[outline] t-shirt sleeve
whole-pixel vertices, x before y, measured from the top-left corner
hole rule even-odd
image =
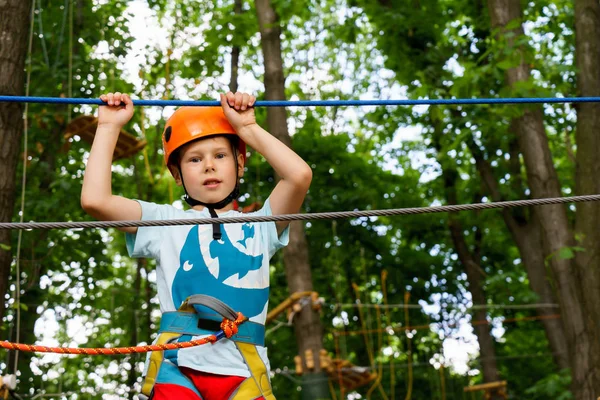
[[[276,223],[272,221],[270,222],[264,222],[266,229],[261,229],[262,234],[262,238],[268,245],[269,256],[271,258],[276,251],[288,245],[289,241],[289,224],[279,236],[277,230]],[[254,214],[257,215],[261,215],[268,216],[272,215],[270,200],[268,198],[263,207]]]
[[[137,233],[126,233],[126,240],[127,250],[130,257],[139,258],[158,258],[162,236],[162,232],[164,232],[164,227],[138,227]],[[137,200],[141,207],[142,211],[142,215],[141,220],[151,220],[168,219],[168,214],[167,206],[163,205],[159,205],[139,200]]]

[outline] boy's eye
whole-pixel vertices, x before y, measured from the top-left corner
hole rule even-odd
[[[220,153],[216,155],[216,157],[217,159],[221,159],[225,157],[226,155],[224,153]]]
[[[192,157],[190,160],[190,162],[196,163],[201,161],[202,160],[198,157]]]

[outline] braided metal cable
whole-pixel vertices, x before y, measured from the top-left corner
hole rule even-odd
[[[360,308],[367,308],[394,309],[399,308],[422,309],[428,307],[438,307],[445,310],[452,309],[457,309],[461,306],[468,310],[495,309],[527,309],[550,308],[560,308],[559,304],[551,303],[512,304],[475,304],[470,306],[461,304],[456,305],[452,304],[445,305],[435,304],[408,304],[404,303],[388,304],[356,303],[323,303],[324,306],[327,306],[333,309]]]
[[[424,207],[392,209],[311,213],[297,214],[287,214],[267,216],[257,216],[247,215],[236,217],[224,217],[218,219],[219,223],[233,223],[312,220],[352,218],[407,215],[468,211],[490,209],[510,208],[528,206],[535,206],[582,202],[600,201],[600,194],[591,195],[551,198],[532,199],[496,202]],[[154,226],[191,225],[201,225],[212,224],[216,221],[212,218],[190,218],[188,219],[158,220],[107,221],[57,222],[0,223],[0,229],[62,229],[95,228],[147,227]]]

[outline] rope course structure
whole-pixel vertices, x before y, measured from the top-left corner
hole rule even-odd
[[[407,392],[405,398],[411,398],[412,394],[414,375],[414,368],[418,366],[426,366],[433,367],[432,363],[423,363],[415,362],[412,357],[413,337],[416,330],[431,330],[438,322],[433,322],[421,325],[411,325],[409,318],[409,309],[424,309],[424,304],[410,304],[410,292],[404,292],[404,303],[389,304],[387,298],[387,270],[383,270],[381,274],[381,288],[383,295],[383,304],[362,303],[358,286],[352,283],[355,293],[356,303],[348,304],[323,304],[334,310],[339,311],[345,308],[357,309],[361,326],[360,330],[335,329],[331,332],[333,337],[336,356],[333,360],[328,356],[327,351],[323,350],[321,356],[321,362],[326,368],[330,381],[330,388],[334,394],[332,383],[338,383],[340,398],[364,385],[371,384],[366,397],[370,398],[374,390],[378,388],[382,391],[383,368],[390,370],[390,392],[394,399],[395,387],[395,379],[394,372],[397,366],[406,369]],[[402,331],[403,337],[406,342],[407,362],[403,364],[397,364],[394,360],[395,356],[389,356],[389,365],[374,362],[375,355],[379,356],[379,352],[384,348],[382,337],[385,333],[389,341],[393,337],[399,338]],[[341,345],[349,336],[363,336],[370,366],[357,366],[342,356]],[[547,315],[527,316],[503,319],[502,323],[532,322],[560,318],[559,314]],[[521,310],[541,308],[556,308],[557,304],[541,304],[492,305],[488,308],[503,308]],[[440,362],[439,370],[434,374],[439,381],[442,398],[445,398],[446,389],[445,366],[448,360]],[[398,309],[404,313],[404,323],[396,324],[391,324],[392,319],[390,313],[391,309]],[[364,321],[369,319],[368,312],[374,308],[376,312],[378,328],[367,327]],[[484,320],[469,321],[472,326],[491,325],[492,321]],[[378,342],[376,354],[368,338],[376,333]],[[296,363],[296,375],[301,375],[302,369],[298,359]],[[382,324],[381,313],[384,309],[386,313],[387,324]],[[488,306],[479,304],[466,309],[484,309]],[[478,387],[465,387],[465,392],[482,390]],[[445,328],[459,326],[459,322],[445,324]],[[385,392],[381,392],[381,398],[388,398]],[[485,391],[486,395],[494,391],[490,389]],[[475,361],[483,362],[480,357]]]
[[[261,100],[255,102],[255,107],[303,107],[318,106],[322,107],[361,106],[404,106],[427,105],[477,105],[500,104],[540,104],[563,103],[591,103],[600,102],[600,97],[549,97],[547,98],[483,98],[461,99],[419,99],[413,100],[409,99],[385,100]],[[106,103],[96,98],[65,98],[22,96],[0,96],[0,102],[38,103],[55,104],[105,105]],[[220,102],[211,100],[133,100],[133,105],[144,106],[220,106]]]
[[[377,364],[372,364],[368,366],[358,366],[343,358],[340,349],[340,339],[349,336],[362,336],[366,339],[366,335],[377,334],[378,338],[378,348],[382,348],[382,333],[391,338],[401,332],[406,332],[431,329],[438,322],[433,322],[429,324],[420,325],[390,326],[378,329],[373,328],[348,331],[334,330],[332,333],[335,344],[336,354],[333,358],[324,348],[319,355],[320,364],[327,373],[330,383],[337,383],[343,395],[370,383],[374,384],[370,390],[380,386],[383,368],[394,371],[396,367],[405,368],[410,371],[414,367],[433,366],[429,363],[417,363],[410,361],[406,363],[395,363],[391,357],[389,365]],[[407,303],[394,304],[378,304],[366,303],[348,304],[322,303],[336,309],[349,308],[385,310],[400,308],[405,311],[409,309],[423,309],[421,305]],[[296,292],[269,313],[268,322],[273,322],[277,316],[287,309],[292,308],[300,299],[308,299],[314,308],[317,296],[316,292]],[[559,307],[555,304],[540,304],[499,305],[472,305],[471,309],[489,308],[518,309],[553,308]],[[503,319],[502,323],[530,322],[561,318],[558,314],[512,318]],[[295,356],[295,367],[287,369],[294,370],[295,376],[301,376],[304,372],[300,356]],[[468,322],[474,326],[481,325],[490,325],[491,321],[479,320]],[[538,354],[516,356],[520,358],[540,357]],[[292,379],[288,373],[281,371],[276,373]],[[393,375],[389,393],[394,393]],[[458,323],[447,324],[448,327],[457,327]],[[309,359],[313,358],[313,354],[308,354]],[[378,317],[378,325],[381,326],[381,321]],[[552,357],[551,353],[542,356]],[[506,357],[494,357],[499,360]],[[443,378],[443,370],[439,375]],[[387,316],[388,322],[392,316]],[[367,349],[371,346],[367,344]]]
[[[220,224],[232,223],[284,221],[300,221],[324,219],[356,218],[386,216],[407,215],[468,211],[519,207],[596,201],[600,201],[600,194],[554,198],[548,198],[469,204],[409,208],[374,210],[330,212],[295,214],[287,214],[264,216],[219,217]],[[156,220],[114,221],[55,222],[0,223],[0,229],[65,229],[88,228],[111,228],[186,225],[202,225],[213,224],[214,220],[210,218],[192,218],[188,219]]]
[[[403,308],[405,307],[411,309],[421,309],[434,306],[430,304],[408,304],[404,303],[388,304],[351,303],[323,303],[323,306],[327,306],[335,308],[369,308],[390,309]],[[477,304],[469,306],[464,306],[468,309],[474,310],[479,309],[527,309],[550,308],[559,308],[559,304],[543,303],[533,303],[529,304]],[[447,307],[441,306],[442,309],[450,308],[452,307]]]
[[[492,382],[476,385],[465,387],[464,390],[465,393],[472,392],[476,392],[483,391],[485,400],[491,400],[495,394],[503,399],[507,399],[507,391],[506,393],[507,381],[498,381],[496,382]]]
[[[238,317],[234,322],[225,318],[221,324],[221,330],[215,334],[197,340],[193,340],[185,342],[176,342],[164,344],[160,344],[137,346],[109,348],[85,348],[53,347],[27,344],[13,343],[6,341],[0,341],[0,348],[12,350],[41,353],[71,354],[84,355],[121,355],[137,353],[144,353],[156,351],[162,351],[182,349],[194,347],[210,343],[214,343],[223,338],[229,338],[238,332],[238,326],[245,322],[246,318],[239,312]]]
[[[67,140],[76,135],[80,137],[85,141],[91,144],[93,141],[97,127],[97,118],[87,115],[83,115],[72,120],[67,127],[64,135],[64,139]],[[113,162],[130,156],[144,149],[147,143],[145,139],[140,140],[136,138],[131,134],[121,129],[117,142],[113,158]]]
[[[372,383],[369,394],[378,388],[383,398],[387,398],[381,382],[383,368],[389,368],[393,371],[397,365],[391,357],[389,365],[377,364],[376,357],[372,352],[367,335],[378,333],[378,349],[382,348],[382,337],[384,332],[391,336],[394,332],[431,329],[432,324],[409,326],[408,309],[422,309],[424,305],[408,304],[409,295],[405,295],[405,303],[387,304],[387,293],[385,293],[385,304],[360,304],[360,293],[355,286],[357,303],[324,303],[315,292],[299,292],[294,294],[267,315],[267,323],[276,318],[280,314],[288,310],[288,320],[305,305],[310,303],[316,310],[323,305],[338,309],[347,308],[358,308],[362,329],[354,331],[333,331],[337,358],[331,358],[324,349],[317,357],[329,376],[330,381],[339,383],[341,396],[357,387]],[[362,210],[259,216],[224,217],[218,219],[221,224],[255,222],[300,221],[330,219],[374,217],[458,212],[600,201],[600,193],[576,196],[424,207],[371,210]],[[600,97],[575,97],[567,98],[553,97],[549,98],[482,98],[478,99],[352,100],[256,101],[255,107],[305,107],[386,106],[448,105],[531,104],[576,103],[600,103]],[[0,341],[0,348],[20,351],[64,354],[117,355],[188,348],[218,341],[236,334],[239,325],[245,322],[245,317],[240,313],[235,321],[224,319],[219,333],[200,339],[186,342],[113,348],[75,348],[32,345]],[[111,228],[214,224],[214,218],[199,218],[164,220],[51,222],[22,222],[23,210],[21,210],[21,222],[1,222],[0,229],[6,230]],[[369,367],[358,367],[341,358],[339,340],[351,335],[363,335],[370,362]],[[376,308],[377,322],[381,328],[381,310],[386,310],[386,318],[390,320],[389,309],[400,308],[404,310],[406,325],[373,329],[366,327],[362,311],[369,308]],[[94,105],[106,105],[102,100],[87,98],[64,98],[17,96],[0,96],[0,102]],[[133,100],[134,104],[140,106],[220,106],[219,101],[167,100]],[[518,305],[472,305],[467,309],[492,308],[518,309],[541,308],[558,308],[557,304],[543,304]],[[95,121],[91,119],[73,120],[68,136],[86,131]],[[503,323],[561,318],[559,314],[504,319]],[[141,150],[147,142],[134,142],[126,145],[128,153]],[[412,368],[419,364],[413,363],[412,355],[406,365],[409,371],[409,398],[412,388]],[[296,356],[296,374],[302,374],[300,356]],[[491,389],[481,386],[465,388],[465,392]],[[490,325],[490,321],[471,321],[472,325]],[[394,399],[395,380],[391,375],[390,389]],[[507,382],[501,382],[499,387],[503,390]],[[409,355],[411,342],[408,338]],[[88,124],[82,127],[76,123]]]
[[[419,325],[411,325],[396,327],[389,327],[378,329],[365,329],[349,331],[339,331],[334,332],[334,337],[339,336],[349,336],[385,332],[385,333],[407,331],[430,329],[435,323],[433,322],[429,324]],[[508,318],[501,321],[504,323],[513,323],[529,321],[537,321],[553,319],[559,319],[561,314],[553,314],[551,315],[546,315],[512,318]],[[491,325],[492,322],[485,320],[470,321],[470,324],[475,326],[482,325]],[[446,325],[449,327],[457,327],[458,323],[453,323]]]

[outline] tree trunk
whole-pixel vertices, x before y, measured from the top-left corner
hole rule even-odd
[[[600,343],[600,280],[600,232],[597,227],[600,220],[600,202],[588,202],[577,205],[575,232],[578,245],[585,250],[576,253],[576,260],[581,280],[584,307],[589,320],[587,328],[590,341],[596,344]],[[600,96],[600,4],[593,0],[575,0],[576,58],[578,96]],[[576,162],[576,194],[580,195],[600,193],[600,162],[598,158],[600,147],[600,103],[581,103],[577,108],[576,141],[577,145]],[[588,379],[596,397],[600,394],[600,349],[596,348],[592,356],[593,364],[592,369],[583,372],[577,378],[576,384],[582,383],[582,379]]]
[[[556,304],[558,301],[550,284],[550,280],[546,271],[544,252],[547,246],[543,239],[540,222],[535,210],[531,210],[532,214],[529,222],[525,225],[520,225],[513,219],[506,223],[519,250],[522,259],[522,263],[527,272],[531,289],[537,294],[540,302],[547,304]],[[570,367],[570,356],[568,352],[568,343],[562,319],[547,318],[541,320],[555,362],[559,369],[565,369]],[[546,307],[538,307],[535,312],[541,317],[549,317],[556,314],[557,309]]]
[[[322,329],[319,313],[310,307],[305,307],[294,317],[294,327],[300,356],[302,357],[304,374],[302,395],[302,399],[316,399],[329,398],[329,390],[327,380],[319,362],[319,355],[322,348]],[[259,24],[265,69],[265,94],[267,100],[285,100],[285,82],[281,49],[281,30],[276,12],[269,0],[257,0],[255,3]],[[288,285],[290,293],[313,290],[307,243],[302,222],[296,220],[290,224],[290,243],[284,250],[284,260]],[[291,147],[291,141],[287,127],[287,115],[284,107],[270,107],[267,111],[267,123],[271,133],[286,145]],[[315,367],[311,370],[306,367],[305,352],[312,352]]]
[[[237,92],[238,88],[238,79],[239,63],[240,47],[236,45],[232,45],[231,62],[231,74],[230,83],[229,87],[231,92]],[[242,15],[242,0],[234,0],[234,12],[236,16]],[[240,31],[236,25],[235,30],[235,34],[240,34]]]
[[[526,270],[531,289],[538,297],[540,303],[555,304],[557,300],[550,284],[550,280],[547,275],[545,263],[544,250],[545,245],[541,233],[541,228],[538,217],[534,209],[525,210],[530,214],[528,219],[523,209],[502,209],[504,222],[520,252],[522,263]],[[567,351],[567,343],[563,325],[561,320],[553,319],[543,319],[542,323],[555,361],[559,369],[569,368],[569,355]],[[501,194],[497,180],[494,176],[491,165],[485,159],[481,151],[471,136],[466,142],[476,163],[476,167],[493,201],[498,202],[507,200]],[[519,177],[521,168],[518,153],[512,155],[509,167],[511,177]],[[537,315],[544,316],[555,314],[555,310],[547,307],[540,307],[536,309]],[[520,180],[514,179],[513,185],[516,192],[524,192]]]
[[[586,400],[596,397],[600,392],[600,364],[598,360],[600,353],[598,337],[595,333],[597,324],[593,319],[598,311],[588,312],[585,308],[584,296],[588,298],[599,296],[597,286],[589,293],[583,293],[585,290],[581,282],[586,280],[585,271],[580,271],[570,257],[561,256],[561,250],[575,246],[574,237],[569,226],[565,207],[561,205],[540,206],[536,210],[550,254],[549,260],[554,276],[560,301],[561,311],[569,346],[568,350],[573,356],[572,363],[572,389],[577,399]],[[527,109],[523,115],[513,120],[520,148],[524,158],[529,186],[533,196],[537,198],[562,196],[560,185],[554,167],[544,127],[542,109],[537,107]],[[488,6],[493,27],[502,29],[510,22],[522,19],[521,0],[488,0]],[[506,71],[506,82],[511,88],[519,82],[528,80],[530,76],[529,68],[524,60],[517,66]],[[510,32],[515,36],[505,38],[508,46],[516,46],[516,39],[524,34],[521,25]],[[515,47],[514,51],[522,53],[523,48]],[[503,29],[499,35],[504,35],[507,30]],[[597,305],[600,301],[596,300],[592,303]],[[588,214],[587,218],[592,219]]]
[[[23,0],[6,0],[0,2],[0,95],[23,95],[25,79],[25,61],[27,50],[27,43],[31,2]],[[23,126],[23,106],[18,103],[0,103],[0,176],[0,222],[8,222],[12,220],[14,209],[16,169]],[[8,289],[8,283],[13,256],[10,248],[11,244],[11,230],[1,230],[0,235],[0,298],[4,299]],[[0,300],[0,321],[5,316],[5,302]]]

